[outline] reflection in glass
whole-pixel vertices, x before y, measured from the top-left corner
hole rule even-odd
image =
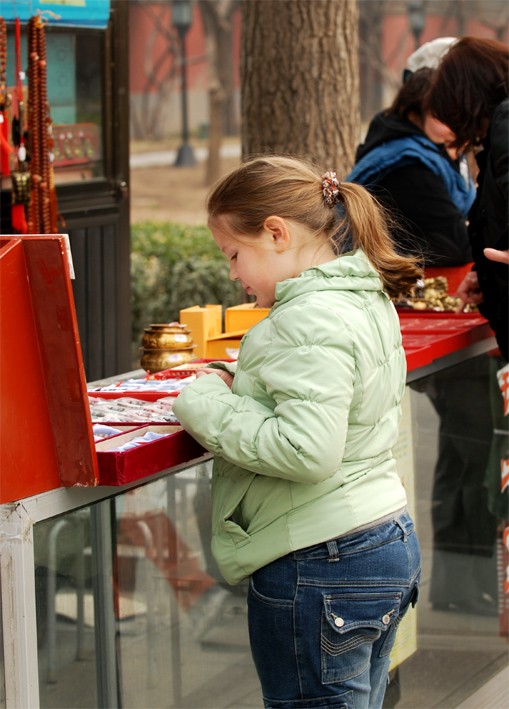
[[[423,568],[418,614],[417,651],[399,667],[388,690],[384,707],[409,706],[418,709],[434,706],[458,706],[475,690],[508,665],[508,615],[500,613],[504,604],[499,592],[503,587],[504,568],[500,561],[500,529],[503,524],[488,488],[490,484],[490,463],[497,437],[492,419],[493,398],[489,396],[495,358],[484,355],[412,383],[410,387],[413,430],[413,462],[416,508],[416,525],[421,545]]]
[[[91,567],[91,546],[90,509],[86,508],[66,515],[39,523],[34,526],[35,583],[36,593],[37,631],[41,707],[76,706],[89,707],[96,706],[96,688],[94,658],[95,646],[93,581]],[[74,701],[75,692],[79,698],[79,703],[69,703],[72,696]]]
[[[5,669],[4,665],[3,642],[3,622],[1,610],[1,605],[0,608],[0,709],[5,709]],[[2,596],[2,592],[1,575],[0,578],[0,599]]]
[[[130,492],[116,500],[116,523],[117,537],[115,567],[118,603],[119,648],[121,672],[121,695],[126,706],[144,706],[148,700],[155,706],[225,707],[230,706],[258,707],[262,704],[258,682],[251,658],[247,632],[245,585],[238,588],[229,587],[221,579],[210,553],[210,466],[202,465]]]

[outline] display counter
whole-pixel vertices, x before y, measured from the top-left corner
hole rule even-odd
[[[223,582],[210,552],[210,497],[211,457],[189,437],[180,437],[179,457],[153,455],[156,468],[137,461],[132,478],[103,478],[91,434],[79,349],[61,237],[47,237],[28,247],[22,240],[4,239],[0,244],[1,276],[30,272],[29,283],[47,295],[37,300],[18,276],[12,279],[19,293],[2,312],[2,403],[8,398],[13,420],[2,419],[2,436],[17,416],[13,442],[2,442],[2,458],[0,519],[1,657],[0,707],[12,709],[74,707],[242,707],[258,709],[263,703],[249,649],[246,615],[246,582],[232,588]],[[384,706],[459,707],[489,683],[497,683],[508,666],[507,545],[507,491],[500,490],[500,459],[509,460],[507,417],[491,421],[489,387],[499,396],[496,373],[503,364],[496,355],[494,336],[482,316],[400,311],[408,375],[399,440],[395,452],[422,547],[423,569],[420,601],[402,625],[392,662],[392,680]],[[5,355],[9,321],[14,324],[17,316],[31,322],[32,349],[28,353],[32,385],[40,394],[25,390],[21,401],[17,387],[25,369],[11,350]],[[465,490],[475,510],[468,527],[472,540],[463,537],[461,514],[443,504]],[[34,417],[22,417],[28,406],[55,441],[54,447],[33,448]],[[68,327],[48,337],[48,324],[53,316]],[[58,303],[67,302],[67,308],[51,315],[51,299],[56,291]],[[143,374],[138,370],[113,378],[117,382]],[[52,359],[52,342],[58,344],[59,360]],[[36,256],[43,249],[53,248],[53,255]],[[41,268],[50,258],[55,268]]]
[[[192,707],[261,706],[261,695],[249,652],[245,600],[246,586],[228,587],[223,584],[210,553],[210,455],[204,454],[182,464],[122,486],[62,487],[0,506],[3,651],[2,668],[5,691],[0,707],[100,707],[143,706]],[[433,377],[447,374],[450,379],[467,363],[488,364],[495,340],[483,321],[474,324],[456,347],[450,342],[434,358],[429,351],[422,366],[410,367],[403,420],[407,422],[398,449],[409,493],[414,499],[414,513],[423,551],[423,578],[416,619],[415,645],[399,665],[384,706],[446,706],[461,706],[468,697],[507,668],[507,639],[501,631],[500,616],[435,610],[428,600],[433,551],[432,511],[434,474],[439,448],[439,419],[424,390]],[[483,559],[482,571],[496,588],[502,568],[495,568],[500,548]],[[479,399],[471,399],[468,405],[473,415],[479,410]]]

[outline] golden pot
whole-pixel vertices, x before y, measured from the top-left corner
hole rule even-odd
[[[180,350],[152,348],[145,349],[141,358],[140,364],[142,368],[153,373],[174,367],[195,359],[194,351],[194,347],[187,347]]]
[[[152,324],[149,328],[145,328],[145,333],[142,339],[142,344],[145,349],[183,349],[194,344],[191,335],[191,331],[184,326],[177,323],[171,324]]]

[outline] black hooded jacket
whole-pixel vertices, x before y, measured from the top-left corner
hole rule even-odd
[[[395,235],[402,246],[414,253],[424,255],[424,265],[430,267],[445,266],[450,267],[463,265],[472,261],[472,256],[465,217],[454,203],[442,179],[420,161],[416,160],[413,164],[398,167],[382,175],[374,187],[370,186],[370,191],[389,209],[397,216],[404,232]],[[382,112],[376,115],[371,122],[365,142],[357,147],[356,162],[376,147],[396,139],[414,135],[425,136],[422,130],[411,121],[395,114],[386,115]],[[444,157],[457,171],[457,167],[444,150]]]

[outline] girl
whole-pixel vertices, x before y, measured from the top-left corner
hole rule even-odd
[[[350,707],[375,709],[382,706],[395,631],[410,603],[415,604],[420,570],[420,551],[391,449],[396,442],[406,370],[397,315],[390,298],[410,291],[421,273],[412,259],[395,254],[381,211],[363,186],[338,182],[334,172],[321,175],[304,162],[284,157],[261,157],[245,163],[220,180],[208,198],[209,227],[217,244],[231,263],[230,275],[271,312],[242,338],[237,366],[218,362],[180,394],[173,408],[182,425],[215,456],[212,486],[212,550],[226,580],[234,584],[249,576],[248,615],[251,647],[266,707]],[[336,223],[337,204],[343,208],[343,219]]]

